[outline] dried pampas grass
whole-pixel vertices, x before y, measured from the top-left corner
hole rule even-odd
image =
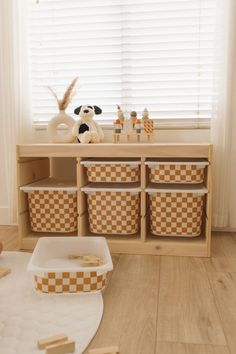
[[[78,77],[77,77],[73,79],[73,80],[65,92],[63,97],[60,101],[58,98],[56,94],[51,87],[48,86],[48,87],[52,94],[55,98],[57,102],[59,110],[66,110],[66,109],[71,101],[78,79]]]

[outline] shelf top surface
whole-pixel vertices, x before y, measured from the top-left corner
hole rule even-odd
[[[120,144],[105,143],[97,144],[81,144],[73,143],[71,144],[22,144],[17,146],[18,157],[79,157],[83,158],[96,157],[134,157],[138,158],[143,157],[193,157],[210,158],[212,145],[208,143],[182,144],[184,143],[160,143]]]

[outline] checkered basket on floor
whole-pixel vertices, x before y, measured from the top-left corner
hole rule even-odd
[[[43,276],[37,275],[34,276],[35,286],[36,290],[46,293],[66,293],[87,292],[91,292],[89,293],[100,291],[104,289],[106,285],[106,273],[93,272],[54,272],[44,273]]]

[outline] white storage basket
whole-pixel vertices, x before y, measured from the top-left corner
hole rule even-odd
[[[36,290],[46,293],[73,293],[82,292],[86,293],[97,292],[103,290],[106,284],[107,273],[113,269],[113,265],[105,237],[44,237],[39,239],[30,260],[28,267],[28,271],[34,276],[35,286]],[[80,260],[76,259],[69,259],[70,254],[89,255],[93,255],[99,257],[103,262],[101,266],[83,267],[80,264]]]
[[[75,182],[62,181],[58,181],[52,178],[48,178],[22,187],[20,189],[28,194],[30,222],[32,231],[41,232],[59,232],[64,233],[69,232],[73,232],[77,230],[77,188]]]
[[[201,233],[202,217],[203,213],[204,195],[208,192],[205,187],[185,189],[187,188],[183,186],[180,186],[184,188],[177,188],[175,185],[168,189],[160,185],[158,188],[148,188],[145,190],[149,193],[150,207],[150,217],[151,233],[158,236],[173,236],[192,237],[199,236]]]
[[[182,161],[165,160],[161,159],[158,161],[148,161],[144,163],[149,166],[149,178],[150,182],[157,183],[182,183],[187,184],[185,183],[191,184],[202,183],[204,180],[204,175],[205,167],[209,164],[208,161],[202,160],[192,161],[180,160]]]
[[[139,228],[140,204],[140,192],[142,190],[138,187],[133,185],[123,187],[119,186],[103,186],[92,183],[82,189],[87,195],[87,199],[89,219],[89,228],[92,233],[101,234],[111,234],[128,235],[137,233]]]
[[[133,161],[129,160],[125,161],[126,160],[115,160],[117,161],[111,160],[85,160],[80,163],[85,166],[87,170],[87,174],[89,182],[106,182],[121,183],[138,182],[140,179],[140,161],[138,160]]]

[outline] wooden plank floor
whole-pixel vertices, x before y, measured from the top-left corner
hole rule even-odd
[[[104,294],[104,315],[100,326],[96,335],[90,344],[89,349],[102,346],[115,345],[120,346],[120,354],[236,354],[236,233],[213,233],[212,258],[172,257],[117,255],[113,255],[114,271],[109,276],[109,282]],[[0,238],[3,242],[5,249],[15,250],[17,246],[17,232],[15,228],[9,228],[0,227]]]

